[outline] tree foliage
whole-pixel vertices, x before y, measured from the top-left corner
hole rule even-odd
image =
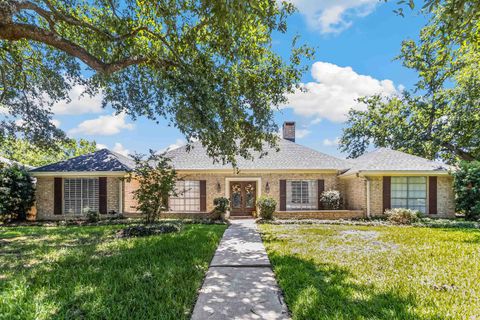
[[[96,151],[97,147],[95,141],[91,142],[84,139],[74,140],[76,139],[67,139],[56,142],[55,146],[49,145],[51,146],[41,147],[36,145],[25,139],[17,139],[11,138],[0,141],[0,155],[8,159],[16,161],[23,164],[35,167],[53,163]]]
[[[26,170],[26,169],[17,165],[7,166],[0,166],[0,218],[7,218],[15,220],[26,220],[28,211],[33,207],[35,199],[35,192],[33,179]]]
[[[432,159],[440,158],[451,163],[461,160],[472,160],[480,158],[480,77],[480,34],[478,30],[480,19],[469,22],[476,26],[466,30],[470,33],[462,37],[448,27],[448,11],[446,7],[440,7],[435,12],[428,25],[421,30],[418,43],[408,39],[402,43],[401,53],[399,57],[404,66],[417,72],[419,79],[413,91],[405,91],[397,96],[391,97],[372,96],[359,99],[366,104],[366,110],[350,111],[348,120],[341,139],[341,149],[349,153],[352,158],[362,154],[372,144],[376,146],[389,147]]]
[[[127,181],[137,180],[140,186],[133,192],[134,198],[138,203],[137,209],[145,215],[146,223],[152,223],[160,216],[161,212],[168,210],[168,200],[170,195],[175,194],[175,187],[177,176],[175,171],[170,163],[170,159],[156,153],[151,149],[148,157],[141,155],[132,155],[135,162],[135,168],[128,176]]]
[[[472,162],[462,162],[457,170],[453,173],[454,177],[454,187],[456,195],[456,210],[465,214],[467,219],[476,219],[480,217],[480,161],[474,161]]]
[[[249,158],[251,149],[262,150],[262,140],[275,146],[277,129],[273,117],[273,109],[286,101],[286,94],[294,90],[304,70],[302,63],[304,57],[311,57],[311,48],[296,45],[295,38],[289,62],[284,60],[272,50],[272,32],[286,32],[286,19],[294,10],[293,5],[272,0],[243,1],[189,0],[37,0],[0,0],[0,104],[11,118],[1,121],[0,137],[21,132],[31,141],[47,143],[54,138],[62,138],[62,133],[49,122],[52,104],[68,97],[69,88],[80,83],[86,88],[86,94],[102,93],[104,106],[108,104],[118,112],[125,112],[133,118],[142,116],[157,121],[162,117],[166,118],[190,140],[199,139],[207,149],[208,153],[218,159],[234,162],[236,153]],[[25,123],[20,127],[14,121],[20,117]]]

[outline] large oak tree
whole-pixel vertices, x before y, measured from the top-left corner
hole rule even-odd
[[[404,92],[394,97],[383,97],[377,96],[360,98],[367,106],[366,110],[355,110],[351,111],[341,139],[341,149],[348,153],[350,157],[357,157],[366,151],[371,145],[393,148],[432,159],[442,159],[453,164],[459,160],[470,160],[480,159],[480,3],[476,1],[432,1],[432,16],[428,24],[421,30],[419,41],[407,40],[402,43],[402,49],[399,58],[404,66],[417,72],[419,79],[413,90]],[[459,15],[457,11],[463,12],[465,16]]]
[[[274,146],[277,129],[273,119],[274,107],[285,102],[285,94],[295,89],[303,71],[302,58],[312,56],[309,47],[293,45],[290,59],[286,61],[272,51],[272,32],[286,32],[286,19],[294,10],[293,5],[272,0],[228,0],[31,0],[0,0],[0,107],[5,115],[1,121],[0,138],[20,134],[34,142],[46,144],[53,139],[62,139],[63,133],[50,122],[52,105],[59,100],[68,99],[69,90],[73,85],[82,84],[86,89],[86,94],[102,94],[104,106],[109,105],[119,112],[125,112],[134,119],[141,116],[157,121],[162,117],[166,118],[189,139],[200,139],[210,155],[222,160],[233,161],[236,154],[248,156],[251,149],[261,150],[263,140]]]

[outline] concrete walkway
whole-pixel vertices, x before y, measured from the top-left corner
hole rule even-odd
[[[287,309],[273,274],[270,263],[256,226],[253,220],[233,220],[231,225],[225,232],[208,271],[192,315],[192,320],[217,319],[273,319],[290,319]]]

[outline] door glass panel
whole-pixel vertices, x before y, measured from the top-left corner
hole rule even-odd
[[[246,205],[247,208],[253,208],[255,205],[255,187],[253,184],[249,183],[245,186]]]
[[[233,184],[232,187],[232,201],[231,199],[232,204],[232,208],[241,208],[242,206],[241,187],[241,185],[239,184]]]

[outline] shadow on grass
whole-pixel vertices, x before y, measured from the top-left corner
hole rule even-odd
[[[0,308],[1,313],[7,317],[27,319],[171,319],[187,319],[195,301],[197,293],[225,226],[188,225],[180,233],[141,238],[117,240],[111,237],[113,230],[105,234],[92,228],[92,238],[102,236],[103,241],[99,239],[66,247],[64,241],[59,240],[55,248],[50,241],[46,241],[47,250],[41,250],[42,243],[38,243],[40,263],[31,268],[23,268],[22,263],[12,264],[11,276],[0,285],[4,301],[9,304]],[[67,237],[63,229],[59,234],[65,236],[68,242],[72,239],[72,235]],[[78,229],[79,234],[84,235],[86,229]],[[30,249],[34,244],[25,244]]]
[[[416,297],[405,295],[397,291],[380,291],[372,285],[361,284],[349,271],[333,264],[321,264],[306,260],[293,255],[278,255],[274,253],[269,255],[273,265],[276,277],[284,293],[286,302],[295,319],[438,319],[442,317],[432,316],[426,317],[416,314],[414,310],[416,303]]]

